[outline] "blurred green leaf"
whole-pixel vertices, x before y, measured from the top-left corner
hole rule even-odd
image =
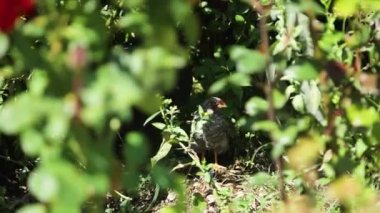
[[[24,131],[21,135],[21,146],[24,152],[28,155],[33,157],[38,155],[41,151],[44,146],[44,139],[42,135],[38,132],[32,129],[28,129],[30,130]]]
[[[301,62],[301,63],[291,66],[284,71],[284,76],[281,78],[284,80],[312,80],[317,78],[319,72],[316,67],[312,63],[305,61]]]
[[[355,151],[358,158],[361,158],[366,150],[368,149],[368,147],[364,141],[362,140],[364,139],[358,139],[356,142],[355,147]]]
[[[344,17],[348,17],[354,15],[358,10],[360,2],[359,0],[336,0],[334,6],[334,12],[338,15]]]
[[[274,107],[277,109],[279,109],[283,107],[287,101],[287,100],[286,96],[279,91],[280,90],[275,89],[274,91],[273,89],[273,99]]]
[[[276,123],[272,121],[266,120],[262,121],[256,121],[252,126],[253,130],[259,131],[260,130],[273,133],[274,132],[278,130],[278,127]]]
[[[277,159],[285,152],[285,148],[284,144],[278,143],[274,145],[271,151],[271,155],[272,159]]]
[[[297,94],[299,95],[295,95],[292,100],[292,104],[295,110],[302,113],[305,112],[305,106],[303,98],[301,94]]]
[[[321,97],[322,99],[321,93],[317,85],[316,81],[303,81],[301,86],[302,98],[305,105],[306,111],[315,117],[320,123],[324,125],[326,121],[325,120],[319,108],[321,103]]]
[[[38,96],[38,95],[42,95],[45,91],[45,90],[48,85],[49,81],[47,73],[42,70],[34,70],[30,81],[28,83],[28,88],[29,88],[31,93]]]
[[[58,197],[58,193],[61,187],[56,177],[45,169],[38,169],[33,172],[30,176],[28,180],[28,186],[31,193],[39,200],[43,202],[47,202],[52,201]]]
[[[294,85],[290,85],[286,88],[285,92],[286,98],[288,98],[289,99],[291,95],[297,91]]]
[[[251,85],[249,76],[247,74],[243,73],[233,73],[233,74],[221,79],[217,81],[212,84],[209,90],[210,93],[213,94],[220,92],[226,89],[226,87],[230,85],[238,87],[249,86]]]
[[[5,34],[0,31],[0,60],[5,55],[9,47],[9,42],[8,38]]]
[[[127,143],[124,149],[126,160],[128,167],[133,170],[138,168],[147,160],[148,154],[147,139],[141,133],[137,132],[131,132],[126,135],[126,141]]]
[[[19,132],[29,127],[42,118],[41,116],[47,107],[48,109],[48,103],[41,99],[33,97],[29,93],[25,93],[18,96],[17,98],[7,102],[7,104],[5,104],[0,112],[0,130],[8,134],[14,134]]]
[[[346,108],[347,115],[350,122],[353,126],[360,127],[358,126],[370,127],[379,120],[379,113],[372,107],[365,108],[361,108],[355,105],[351,105]]]
[[[266,100],[259,97],[252,97],[246,102],[245,109],[247,114],[253,116],[254,116],[262,112],[265,112],[268,108],[269,106]]]
[[[42,204],[28,204],[30,205],[26,205],[19,209],[18,209],[16,213],[46,213],[48,212],[46,206]]]
[[[260,51],[251,50],[241,46],[233,46],[230,51],[231,58],[236,64],[237,71],[240,72],[250,74],[259,73],[264,71],[267,64],[267,61],[264,55],[259,52]]]

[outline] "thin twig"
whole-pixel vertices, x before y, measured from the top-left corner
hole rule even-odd
[[[14,164],[24,167],[24,164],[20,162],[13,160],[9,157],[1,155],[0,154],[0,159],[3,159]]]
[[[267,12],[274,4],[273,0],[271,2],[268,6],[263,6],[259,0],[252,0],[251,2],[253,7],[260,15],[260,35],[261,39],[260,50],[267,58],[270,62],[269,41],[268,31],[267,24]],[[276,122],[275,110],[273,98],[273,80],[269,76],[268,79],[266,90],[265,90],[269,107],[267,116],[270,121]],[[283,168],[283,164],[282,155],[275,160],[276,168],[278,172],[279,178],[279,188],[281,200],[286,201],[285,183],[284,178]],[[271,135],[271,139],[274,147],[277,143]]]

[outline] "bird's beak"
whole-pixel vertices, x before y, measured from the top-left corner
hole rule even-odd
[[[217,104],[217,108],[226,108],[227,106],[225,102],[223,101],[219,101]]]

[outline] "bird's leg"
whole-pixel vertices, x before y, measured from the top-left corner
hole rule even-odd
[[[221,172],[226,170],[226,167],[219,165],[218,162],[217,155],[218,155],[216,151],[214,151],[214,170],[216,173]]]

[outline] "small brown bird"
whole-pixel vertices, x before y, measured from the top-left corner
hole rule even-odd
[[[191,147],[198,153],[202,153],[202,159],[204,156],[204,151],[210,150],[214,152],[215,167],[218,167],[217,155],[222,153],[228,150],[234,131],[233,123],[223,114],[222,115],[221,109],[227,107],[227,106],[223,100],[217,97],[211,97],[204,102],[199,110],[195,112],[191,128]]]

